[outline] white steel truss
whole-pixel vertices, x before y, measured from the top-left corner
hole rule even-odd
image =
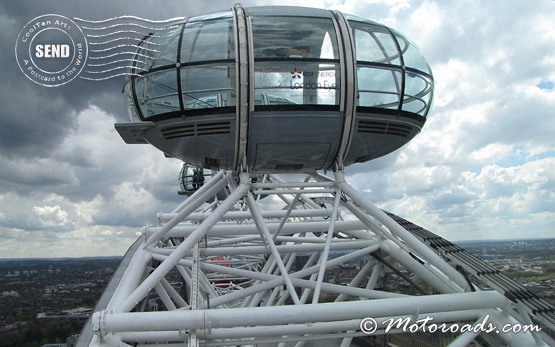
[[[158,214],[158,226],[143,228],[143,235],[124,259],[126,269],[118,275],[109,297],[91,319],[90,328],[93,334],[84,346],[151,346],[160,344],[185,346],[349,346],[360,337],[368,337],[361,329],[361,321],[367,317],[374,318],[377,330],[371,335],[403,333],[402,325],[386,328],[393,318],[410,319],[412,323],[431,317],[436,324],[478,324],[486,319],[498,326],[532,322],[529,314],[497,291],[476,289],[465,276],[364,197],[345,181],[343,172],[337,171],[332,178],[319,174],[291,175],[285,180],[275,175],[249,175],[220,171],[172,212]],[[457,333],[449,346],[465,346],[474,340],[480,345],[546,346],[538,332],[483,332],[476,329]]]

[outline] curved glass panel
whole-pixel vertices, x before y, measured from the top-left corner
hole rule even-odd
[[[200,166],[196,166],[193,164],[186,163],[183,166],[180,173],[180,186],[183,191],[194,191],[198,189],[204,185],[205,181],[209,180],[213,175],[210,169],[203,168]]]
[[[402,110],[416,113],[422,116],[425,116],[430,106],[432,95],[433,86],[431,80],[423,75],[409,72],[407,72],[405,82],[405,92]]]
[[[182,25],[178,25],[180,26],[167,30],[157,32],[153,35],[153,39],[149,42],[154,50],[158,52],[151,67],[151,68],[155,68],[163,66],[174,65],[177,61],[177,53],[179,41],[179,37],[181,30]]]
[[[397,32],[393,31],[398,42],[402,53],[405,66],[412,68],[417,69],[426,73],[430,75],[432,74],[431,70],[429,66],[421,52],[416,45],[403,35]]]
[[[280,17],[256,17],[252,19],[252,28],[255,59],[260,58],[266,58],[270,59],[279,58],[302,58],[325,59],[337,59],[339,56],[336,37],[333,23],[330,19],[316,18]]]
[[[359,97],[357,106],[385,108],[390,109],[397,109],[399,106],[399,102],[401,91],[401,71],[372,67],[368,67],[358,66],[358,89]]]
[[[236,78],[235,43],[236,35],[232,10],[193,18],[184,23],[149,35],[139,44],[133,67],[129,69],[130,77],[124,87],[124,94],[132,121],[159,116],[176,117],[185,114],[204,114],[195,110],[232,107],[236,105]],[[249,16],[252,41],[253,75],[250,82],[254,85],[254,106],[258,106],[341,105],[340,84],[341,78],[340,45],[337,30],[331,18],[282,15]],[[353,37],[358,99],[357,106],[404,111],[426,116],[432,100],[433,82],[430,68],[419,49],[403,35],[375,22],[350,15],[345,15]]]
[[[185,110],[213,108],[235,106],[236,102],[235,87],[235,67],[233,63],[222,65],[206,65],[187,67],[182,67],[180,71],[183,103]]]
[[[128,112],[130,117],[133,122],[141,122],[141,120],[136,110],[133,96],[132,85],[130,82],[126,82],[125,86],[124,87],[124,96],[125,102],[127,106]]]
[[[150,43],[151,37],[147,37],[140,43],[139,47],[135,56],[134,62],[135,72],[140,73],[145,72],[149,70],[153,62],[156,53],[152,46],[154,46]]]
[[[358,106],[383,108],[406,111],[426,117],[432,98],[433,82],[428,76],[417,72],[420,71],[431,76],[431,71],[426,61],[421,53],[413,43],[401,34],[376,23],[348,15],[349,24],[351,28],[355,44],[357,66],[358,98]],[[407,69],[401,69],[403,64]],[[399,99],[404,95],[403,100]]]
[[[312,62],[290,61],[281,61],[277,62],[261,62],[255,65],[255,95],[271,95],[289,101],[281,104],[290,104],[333,105],[338,103],[339,86],[338,85],[339,68],[338,64]],[[268,103],[260,102],[256,102],[255,105],[265,105]]]
[[[355,42],[356,60],[361,61],[386,64],[391,64],[400,65],[399,52],[396,44],[390,32],[384,27],[367,23],[353,22],[349,23],[353,30],[352,32]]]
[[[254,68],[255,100],[255,105],[292,105],[299,104],[322,105],[339,105],[339,81],[340,73],[338,44],[334,26],[330,18],[271,17],[253,17],[252,26],[255,64]]]
[[[223,11],[211,13],[204,15],[189,18],[187,22],[193,22],[210,20],[217,19],[228,18],[232,18],[233,16],[233,12],[229,10],[225,11]]]
[[[347,21],[352,22],[352,21],[364,23],[368,24],[372,24],[378,26],[382,26],[383,28],[383,25],[379,23],[366,18],[350,14],[347,14],[343,13],[344,16]]]
[[[177,84],[176,71],[173,69],[148,74],[141,78],[138,78],[135,83],[136,92],[143,117],[147,118],[161,114],[179,111],[180,107],[178,95]]]
[[[205,21],[199,21],[186,24],[183,33],[180,56],[181,63],[202,62],[206,61],[235,59],[234,30],[233,19],[224,19]]]

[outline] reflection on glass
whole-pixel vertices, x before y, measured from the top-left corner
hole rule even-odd
[[[182,111],[197,109],[235,106],[235,49],[233,20],[228,12],[190,22],[157,32],[143,40],[135,57],[136,67],[133,72],[136,76],[126,89],[130,107],[133,99],[130,91],[134,83],[140,112],[144,118],[167,114],[178,114]],[[131,118],[138,118],[137,112],[130,108]],[[181,95],[179,95],[178,82],[180,78]]]
[[[357,76],[347,76],[349,81],[356,81],[357,106],[404,111],[426,116],[431,103],[433,84],[430,68],[418,48],[401,34],[374,22],[354,16],[346,15],[354,42],[354,62],[340,62],[340,47],[334,22],[329,18],[282,16],[267,16],[251,17],[253,51],[248,53],[255,59],[250,83],[254,83],[254,102],[255,106],[270,105],[340,105],[341,64],[348,67],[354,63]],[[231,11],[196,18],[148,36],[141,44],[135,57],[135,66],[129,70],[131,76],[123,89],[131,118],[135,120],[166,115],[170,117],[186,114],[203,114],[194,110],[231,107],[236,106],[236,72],[235,41],[236,31]],[[134,108],[133,89],[136,93],[137,104]],[[345,86],[348,91],[353,87]]]
[[[128,82],[127,81],[124,87],[124,92],[125,100],[129,114],[130,117],[133,122],[139,122],[141,121],[136,109],[134,103],[132,88],[132,84]]]
[[[297,58],[338,59],[337,39],[331,19],[313,18],[283,17],[256,17],[252,19],[254,54],[254,58]]]
[[[255,17],[252,21],[255,65],[254,69],[255,73],[254,79],[255,85],[256,105],[288,104],[339,105],[339,57],[337,39],[333,23],[330,19],[320,18],[272,17]],[[277,98],[282,102],[276,103],[264,99],[264,95]]]
[[[429,107],[432,95],[432,84],[430,80],[422,75],[411,73],[410,72],[406,74],[405,87],[405,95],[402,110],[412,112],[425,116],[425,113]]]
[[[235,106],[235,68],[233,64],[228,64],[224,65],[207,65],[181,68],[182,97],[185,110]]]
[[[397,109],[399,105],[399,101],[401,90],[401,71],[370,67],[358,67],[358,83],[359,101],[358,106],[373,107],[393,109]]]
[[[337,76],[339,75],[339,68],[338,64],[311,62],[288,61],[270,62],[265,61],[255,64],[255,93],[263,95],[267,94],[286,99],[290,101],[289,104],[333,105],[338,103],[338,92],[339,88]]]
[[[136,80],[136,90],[143,115],[146,118],[169,112],[179,111],[180,107],[176,82],[176,74],[175,70],[154,72]]]
[[[425,117],[430,107],[433,88],[430,69],[422,54],[415,45],[401,34],[373,22],[352,16],[347,16],[355,42],[357,69],[358,95],[358,106],[383,108],[400,110],[418,114]],[[403,100],[399,100],[403,94]]]
[[[222,20],[201,21],[186,24],[183,32],[183,36],[181,46],[181,62],[184,63],[234,59],[235,54],[235,50],[233,30],[233,23],[232,19],[220,19]]]
[[[368,25],[363,25],[360,23],[351,23],[354,28],[355,47],[356,53],[356,60],[359,61],[372,62],[386,64],[393,64],[400,65],[399,55],[397,47],[390,33],[383,27]]]
[[[412,68],[417,69],[431,75],[431,70],[424,57],[418,48],[409,39],[402,35],[396,32],[394,32],[400,47],[402,53],[405,66]]]
[[[205,182],[209,180],[213,175],[211,170],[209,169],[198,166],[192,164],[186,163],[182,168],[180,174],[180,186],[183,191],[194,191],[198,189],[203,186]]]
[[[158,52],[151,67],[154,68],[174,64],[177,60],[177,49],[179,42],[179,37],[181,30],[181,24],[180,26],[167,30],[165,30],[155,33],[150,41],[150,46],[152,50]]]

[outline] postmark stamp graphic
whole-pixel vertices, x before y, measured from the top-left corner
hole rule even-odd
[[[56,14],[46,14],[35,18],[26,24],[20,32],[15,45],[15,54],[18,65],[27,78],[40,85],[48,87],[55,87],[63,85],[76,78],[83,69],[87,60],[88,52],[87,40],[81,28],[72,20],[64,16]]]

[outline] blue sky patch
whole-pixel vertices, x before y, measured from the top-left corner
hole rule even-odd
[[[537,87],[544,90],[553,90],[555,86],[555,82],[551,81],[546,81],[544,80],[537,84]]]

